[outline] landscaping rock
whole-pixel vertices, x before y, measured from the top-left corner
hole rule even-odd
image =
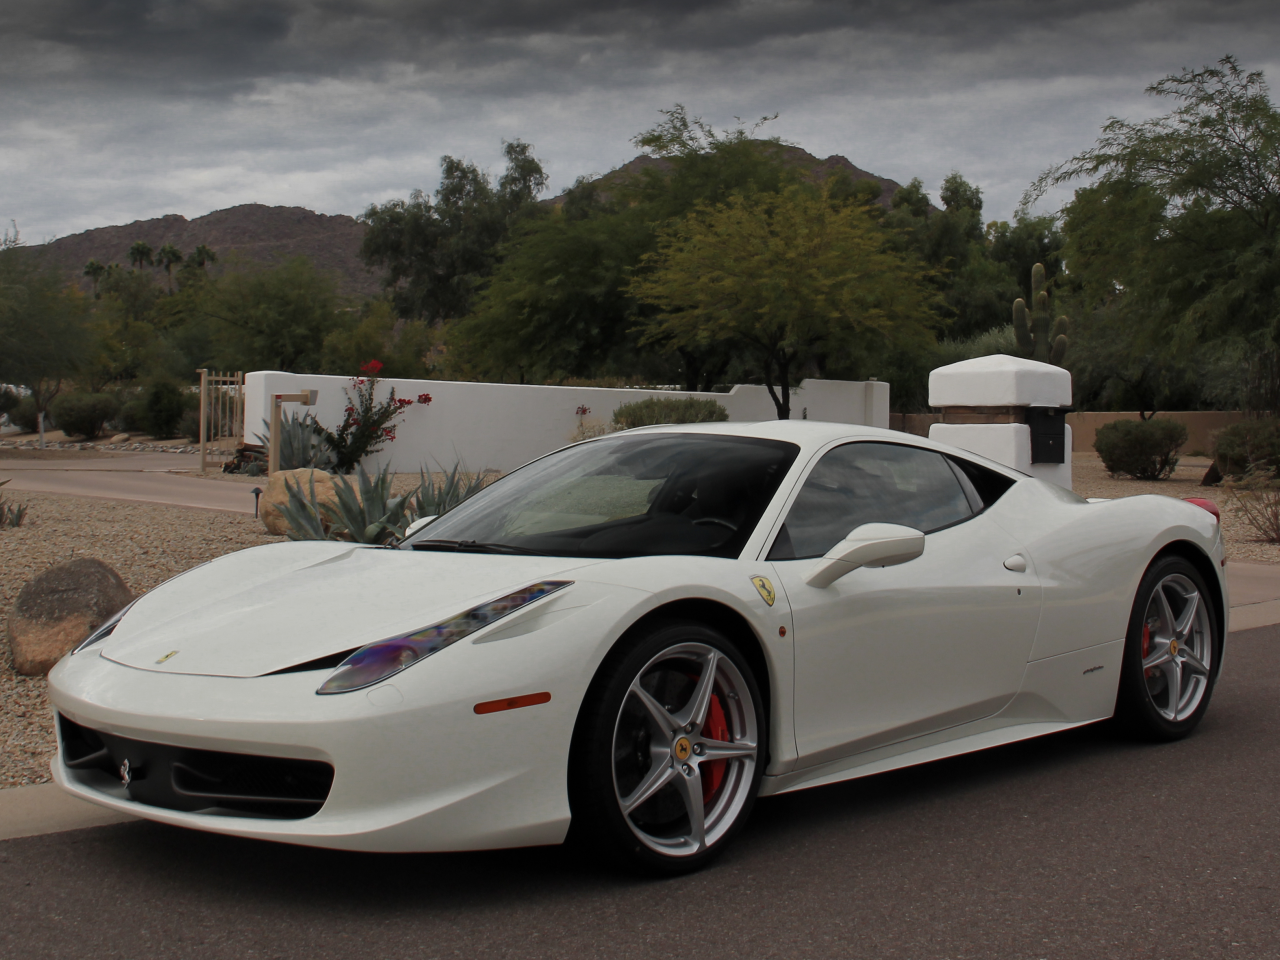
[[[273,535],[282,536],[287,534],[289,526],[278,505],[289,502],[286,481],[291,485],[300,484],[304,496],[310,496],[310,483],[313,477],[317,503],[336,503],[337,498],[332,476],[324,471],[311,468],[301,468],[288,471],[278,471],[270,476],[266,490],[259,503],[259,516],[268,532]]]
[[[113,444],[127,443],[131,439],[129,433],[121,433],[111,437],[109,442]]]
[[[52,566],[22,588],[8,617],[8,636],[16,672],[31,676],[47,674],[61,657],[73,649],[101,624],[133,600],[133,595],[120,576],[108,565],[98,560],[86,558]]]

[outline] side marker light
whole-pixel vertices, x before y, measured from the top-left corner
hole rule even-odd
[[[509,698],[489,701],[476,704],[473,709],[475,714],[480,715],[498,712],[546,703],[552,699],[550,692],[541,692]]]

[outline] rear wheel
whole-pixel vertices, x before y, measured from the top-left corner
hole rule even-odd
[[[1220,630],[1204,580],[1193,565],[1181,557],[1165,557],[1154,562],[1141,581],[1130,618],[1117,703],[1117,717],[1130,732],[1148,739],[1175,740],[1186,736],[1197,726],[1207,708],[1218,672],[1222,646]]]
[[[590,849],[622,864],[651,872],[674,874],[697,870],[723,849],[745,822],[759,787],[765,719],[757,685],[746,659],[723,635],[699,623],[677,622],[655,627],[616,661],[606,665],[593,684],[575,735],[570,784],[574,837]]]

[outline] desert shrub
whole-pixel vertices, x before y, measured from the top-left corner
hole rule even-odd
[[[51,409],[58,426],[66,435],[91,440],[101,434],[107,422],[111,420],[119,413],[120,405],[116,397],[106,394],[70,393],[59,396],[52,402]]]
[[[8,414],[17,407],[20,401],[20,396],[16,391],[9,387],[0,387],[0,416]]]
[[[176,384],[170,381],[158,381],[150,387],[145,396],[145,428],[150,435],[157,439],[169,439],[177,436],[186,405],[182,389]]]
[[[1242,477],[1255,465],[1267,468],[1274,474],[1280,467],[1280,419],[1268,418],[1238,422],[1225,428],[1217,434],[1214,443],[1214,459],[1222,476]]]
[[[142,432],[146,431],[147,406],[145,397],[135,397],[122,403],[119,412],[112,422],[113,429],[126,433]]]
[[[1126,475],[1138,480],[1158,480],[1170,477],[1178,461],[1177,451],[1187,441],[1186,425],[1167,419],[1144,420],[1119,420],[1104,425],[1097,430],[1094,446],[1105,466],[1112,476]]]
[[[38,430],[38,422],[36,405],[34,399],[30,397],[22,397],[9,414],[10,422],[25,432],[34,432]],[[46,430],[52,427],[52,421],[46,412],[45,423]]]
[[[440,483],[436,482],[434,476],[420,468],[420,486],[409,494],[407,511],[411,522],[425,516],[442,516],[476,493],[486,485],[487,479],[484,474],[469,474],[460,461],[448,473],[442,472]]]
[[[187,408],[183,413],[178,428],[178,434],[194,444],[198,443],[200,438],[200,413],[198,408]]]
[[[613,413],[613,424],[618,430],[650,425],[727,421],[728,411],[715,400],[703,398],[663,398],[651,397],[645,399],[620,405]]]
[[[325,438],[324,430],[309,412],[299,418],[296,412],[292,412],[287,420],[282,419],[278,469],[289,470],[312,468],[333,472],[338,459]],[[264,449],[270,449],[270,426],[264,421],[264,432],[255,436]]]
[[[0,496],[0,528],[16,528],[20,526],[25,518],[27,511],[26,505],[13,503]],[[0,487],[11,481],[8,479],[0,481]]]
[[[1261,464],[1249,468],[1238,481],[1227,480],[1226,487],[1231,496],[1233,511],[1254,530],[1260,540],[1271,543],[1280,543],[1280,484],[1271,468]]]

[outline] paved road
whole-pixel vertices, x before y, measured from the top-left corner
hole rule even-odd
[[[451,856],[346,854],[217,837],[141,822],[0,842],[0,956],[7,958],[373,958],[488,957],[893,958],[1273,958],[1280,954],[1280,809],[1280,626],[1233,635],[1225,672],[1208,718],[1193,738],[1174,745],[1133,745],[1095,727],[932,765],[761,801],[744,838],[719,864],[696,876],[668,881],[627,880],[580,864],[559,848]]]
[[[251,486],[188,475],[198,470],[198,457],[183,454],[139,453],[112,457],[73,459],[22,459],[14,457],[0,457],[0,479],[10,479],[5,492],[29,491],[77,496],[142,501],[253,514]]]

